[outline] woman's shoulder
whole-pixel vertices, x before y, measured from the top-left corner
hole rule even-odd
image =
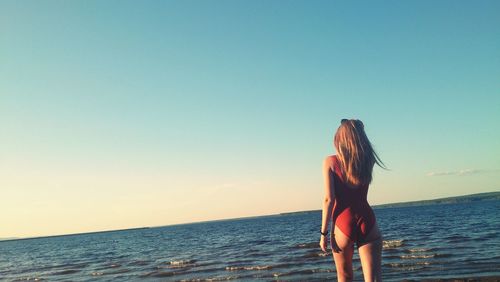
[[[334,155],[330,155],[325,157],[324,162],[335,162],[337,160],[337,156],[335,153]]]
[[[323,161],[324,166],[328,166],[329,167],[333,170],[334,167],[335,169],[335,165],[337,160],[337,156],[335,155],[330,155],[326,157],[325,156],[324,163]]]

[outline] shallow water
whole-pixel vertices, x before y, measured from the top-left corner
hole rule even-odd
[[[30,280],[34,279],[55,281],[104,281],[127,280],[176,281],[225,280],[312,281],[333,280],[336,276],[331,253],[323,253],[318,247],[321,211],[313,212],[179,225],[144,229],[0,242],[0,278],[10,281]],[[399,208],[374,208],[384,238],[383,249],[383,277],[390,282],[405,279],[420,279],[482,276],[486,275],[499,276],[500,272],[500,201],[491,201]],[[359,281],[362,277],[359,259],[356,252],[354,257],[355,279]]]

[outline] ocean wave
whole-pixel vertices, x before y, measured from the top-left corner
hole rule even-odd
[[[478,236],[477,240],[489,240],[497,238],[500,234],[497,232],[493,232],[489,233],[481,234],[477,235]]]
[[[163,268],[167,267],[170,268],[182,268],[191,267],[195,265],[196,260],[194,259],[188,259],[184,260],[173,260],[166,263],[166,266],[160,266],[157,268]]]
[[[411,251],[406,250],[411,254],[406,255],[402,255],[398,257],[402,259],[416,259],[435,258],[445,258],[453,256],[451,255],[453,254],[445,253],[426,253],[427,251]],[[433,250],[431,249],[424,249],[427,250]]]
[[[450,257],[453,255],[451,254],[445,253],[443,254],[435,254],[435,258],[445,258]]]
[[[116,269],[121,267],[122,265],[118,263],[107,263],[103,264],[96,268],[95,270],[104,271],[110,269]]]
[[[384,254],[383,252],[383,260],[388,260],[392,259],[392,260],[396,259],[398,260],[400,259],[400,255],[398,255],[394,254],[390,255],[385,252]]]
[[[129,272],[132,270],[125,268],[120,268],[115,270],[109,271],[107,271],[102,274],[106,275],[111,275],[125,273]]]
[[[64,270],[52,273],[52,275],[61,275],[74,274],[82,271],[79,269],[66,269],[68,270]]]
[[[404,252],[415,253],[415,252],[419,253],[423,252],[427,252],[435,250],[434,248],[414,248],[412,249],[407,249],[403,250]]]
[[[416,261],[418,262],[406,263],[390,263],[386,264],[387,266],[394,267],[402,267],[418,265],[430,265],[431,263],[427,261]]]
[[[422,254],[420,255],[416,254],[414,255],[404,255],[400,256],[400,258],[405,259],[417,259],[432,258],[436,256],[436,254]]]
[[[245,255],[249,257],[265,257],[269,255],[268,253],[265,253],[257,251],[251,251],[245,254]]]
[[[279,273],[273,273],[274,278],[275,277],[279,277],[295,275],[305,275],[312,274],[313,272],[312,270],[308,269],[304,270],[300,270],[287,272]]]
[[[227,266],[225,269],[229,271],[247,270],[265,270],[272,269],[272,266],[270,265],[264,265],[262,266]]]
[[[100,276],[104,274],[103,272],[92,272],[91,275],[94,276]]]
[[[142,278],[151,277],[155,277],[159,278],[164,277],[168,277],[173,276],[177,274],[177,272],[171,271],[153,271],[155,272],[150,272],[146,274],[145,274],[138,276]]]
[[[326,268],[328,269],[323,268],[317,269],[312,269],[312,272],[315,273],[328,273],[337,271],[333,268],[333,267],[331,268]]]
[[[404,245],[405,240],[403,239],[399,240],[384,240],[383,243],[383,249],[392,249],[400,247]]]
[[[308,243],[301,243],[294,246],[293,248],[319,248],[319,243],[317,242],[310,242]]]
[[[33,270],[36,271],[57,270],[56,269],[81,269],[85,268],[90,264],[89,263],[82,263],[68,263],[56,265],[48,265],[35,267]]]
[[[47,279],[40,277],[24,277],[26,278],[21,278],[13,280],[11,281],[13,282],[30,281],[44,281]]]
[[[233,264],[240,264],[251,263],[255,261],[256,260],[248,259],[240,259],[238,260],[231,260],[230,262]],[[223,263],[219,261],[217,264]]]
[[[417,262],[407,263],[385,263],[384,266],[398,270],[403,271],[407,271],[423,269],[426,266],[431,265],[431,263],[427,261],[415,261]]]
[[[137,260],[130,262],[126,265],[131,266],[144,266],[150,264],[150,261],[144,260]]]
[[[298,270],[286,272],[281,272],[273,273],[273,277],[280,278],[278,277],[297,275],[310,275],[316,273],[326,273],[335,272],[334,268],[333,267],[329,269],[320,268],[318,269],[308,269]]]
[[[329,256],[330,253],[328,252],[324,252],[320,251],[322,252],[312,252],[306,253],[306,254],[301,257],[303,258],[313,258],[324,257]]]
[[[224,276],[220,277],[204,278],[186,279],[178,280],[181,282],[191,282],[208,281],[223,281],[239,279],[241,277],[236,275],[234,276]]]
[[[451,242],[459,242],[468,241],[472,239],[472,238],[461,235],[452,235],[450,236],[442,238]]]
[[[197,261],[193,259],[190,260],[179,260],[175,261],[177,260],[171,261],[168,263],[171,265],[178,265],[191,264]]]
[[[258,245],[265,244],[271,242],[270,240],[266,239],[259,239],[261,240],[257,240],[249,241],[248,244],[251,245]]]

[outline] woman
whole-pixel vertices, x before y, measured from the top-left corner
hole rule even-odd
[[[385,167],[377,155],[365,133],[363,124],[360,120],[350,119],[343,119],[334,137],[334,145],[338,155],[329,156],[324,160],[323,170],[325,186],[325,199],[323,205],[320,247],[326,253],[329,222],[332,218],[332,230],[330,238],[331,246],[337,272],[338,281],[353,281],[352,259],[354,250],[354,243],[356,243],[360,258],[365,281],[381,281],[381,264],[382,238],[376,222],[374,213],[367,201],[367,194],[369,185],[372,179],[372,171],[375,163],[384,168]]]

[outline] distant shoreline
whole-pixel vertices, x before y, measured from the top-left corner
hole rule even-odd
[[[472,194],[459,196],[440,198],[435,199],[393,203],[377,205],[373,205],[373,209],[419,206],[441,204],[463,203],[472,202],[485,201],[500,200],[500,191],[495,192],[489,192]],[[148,227],[142,227],[122,229],[101,231],[86,232],[78,233],[54,235],[34,237],[8,238],[0,238],[0,243],[2,242],[22,240],[38,239],[78,235],[91,234],[114,232],[137,230],[170,226],[201,223],[245,219],[272,216],[277,216],[297,214],[302,214],[322,211],[317,209],[315,210],[311,210],[290,212],[286,212],[275,214],[243,217],[211,220],[195,222],[183,223],[160,226]]]
[[[0,238],[0,242],[13,241],[23,240],[40,239],[49,238],[62,237],[71,236],[93,234],[104,233],[119,232],[124,231],[139,230],[144,229],[148,229],[151,227],[138,227],[136,228],[117,229],[115,230],[96,231],[88,232],[77,233],[65,234],[54,235],[44,236],[28,237],[14,238]]]
[[[428,200],[424,200],[405,202],[390,203],[388,204],[372,205],[373,209],[386,208],[402,207],[421,206],[430,205],[443,204],[462,203],[483,201],[500,200],[500,191],[495,192],[490,192],[480,193],[458,196],[449,197],[433,199]],[[301,211],[280,213],[280,215],[286,215],[308,213],[322,211],[320,210],[309,210],[305,211]]]
[[[388,204],[374,205],[373,208],[401,207],[414,206],[419,206],[439,204],[443,204],[462,203],[483,201],[500,200],[500,191],[495,192],[489,192],[472,194],[459,196],[440,198],[428,200],[412,201],[408,202],[392,203]]]

